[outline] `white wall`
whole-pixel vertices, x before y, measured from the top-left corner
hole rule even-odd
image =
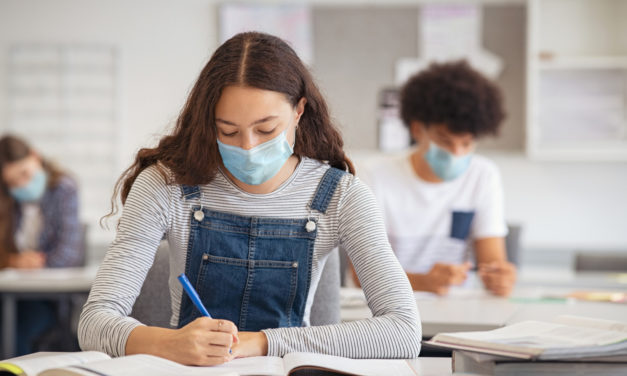
[[[619,250],[627,251],[627,162],[558,162],[532,161],[520,154],[491,153],[487,156],[492,157],[500,169],[504,184],[507,218],[510,222],[523,224],[522,245],[526,249]]]
[[[117,46],[121,54],[120,75],[122,145],[119,172],[128,166],[135,151],[140,147],[153,144],[166,127],[175,120],[195,79],[215,48],[217,41],[216,10],[212,0],[192,0],[178,1],[156,0],[108,0],[104,1],[86,0],[2,0],[0,4],[0,61],[4,62],[8,48],[11,44],[23,42],[30,43],[105,43]],[[0,69],[0,133],[6,126],[6,69]],[[88,218],[92,241],[101,242],[109,239],[114,235],[100,230],[94,218]],[[103,208],[107,207],[108,197],[103,197]]]

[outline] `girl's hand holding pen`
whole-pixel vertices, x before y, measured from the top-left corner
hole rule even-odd
[[[217,319],[213,319],[202,302],[198,294],[184,273],[183,273],[176,278],[181,282],[183,289],[203,316],[196,319],[182,328],[178,329],[172,339],[175,344],[178,343],[181,347],[173,347],[173,350],[180,349],[185,349],[189,358],[184,361],[185,364],[202,365],[215,365],[224,363],[232,360],[234,356],[231,349],[234,343],[239,343],[238,330],[234,323],[227,320]],[[180,354],[181,358],[185,358],[184,354]]]
[[[239,343],[238,329],[231,321],[219,319],[212,319],[208,317],[200,317],[185,326],[172,332],[168,342],[169,352],[174,360],[181,363],[191,365],[206,366],[222,364],[231,360],[235,357],[230,351],[234,344]]]
[[[207,317],[200,317],[179,329],[172,329],[148,326],[139,326],[132,330],[126,344],[125,354],[129,355],[142,353],[154,355],[186,365],[209,366],[226,363],[235,357],[230,351],[232,347],[240,342],[239,334],[236,326],[230,321],[222,319],[214,319]]]

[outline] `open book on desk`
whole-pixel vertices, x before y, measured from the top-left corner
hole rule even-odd
[[[454,373],[461,373],[498,376],[521,375],[584,375],[607,376],[627,376],[627,357],[618,357],[597,359],[593,358],[566,360],[547,360],[531,361],[458,350],[454,350],[452,354],[452,369]]]
[[[525,321],[488,331],[449,333],[441,333],[434,336],[431,340],[422,342],[428,346],[469,351],[521,359],[554,360],[564,360],[586,358],[598,358],[627,356],[627,323],[570,316],[560,316],[552,322]]]
[[[132,355],[112,359],[108,355],[98,352],[77,352],[75,353],[42,353],[24,357],[9,359],[0,363],[0,374],[31,376],[92,376],[96,375],[115,376],[145,375],[158,376],[174,375],[183,376],[224,376],[251,375],[278,376],[306,374],[337,374],[370,376],[383,375],[418,375],[406,360],[353,359],[313,353],[290,353],[282,357],[256,357],[236,359],[226,364],[212,367],[200,367],[186,366],[161,358],[149,355]]]

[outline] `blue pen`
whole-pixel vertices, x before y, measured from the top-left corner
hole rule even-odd
[[[181,273],[177,278],[180,282],[182,284],[183,288],[199,311],[200,311],[202,315],[207,317],[212,318],[211,316],[203,304],[198,294],[184,273]],[[232,354],[232,349],[229,349],[229,354]]]
[[[181,283],[185,291],[188,295],[191,300],[197,308],[201,313],[202,315],[207,317],[212,318],[211,316],[203,304],[198,294],[184,273],[183,273],[178,276],[178,279]]]

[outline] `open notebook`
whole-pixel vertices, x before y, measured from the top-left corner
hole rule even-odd
[[[14,375],[35,376],[72,376],[76,375],[93,376],[97,375],[112,376],[142,375],[161,376],[171,375],[190,376],[198,375],[211,376],[261,375],[270,376],[296,375],[303,370],[312,370],[331,371],[337,374],[372,376],[379,375],[418,375],[406,360],[352,359],[327,355],[308,353],[290,353],[282,357],[256,357],[236,359],[224,365],[212,367],[196,367],[186,366],[151,355],[133,355],[111,359],[107,354],[96,352],[67,353],[36,354],[30,357],[15,358],[0,362],[0,370]]]
[[[553,322],[525,321],[488,331],[448,333],[441,333],[436,335],[430,340],[422,343],[433,346],[489,354],[521,359],[556,360],[564,360],[582,358],[614,357],[627,355],[627,322],[620,322],[572,316],[559,316]]]

